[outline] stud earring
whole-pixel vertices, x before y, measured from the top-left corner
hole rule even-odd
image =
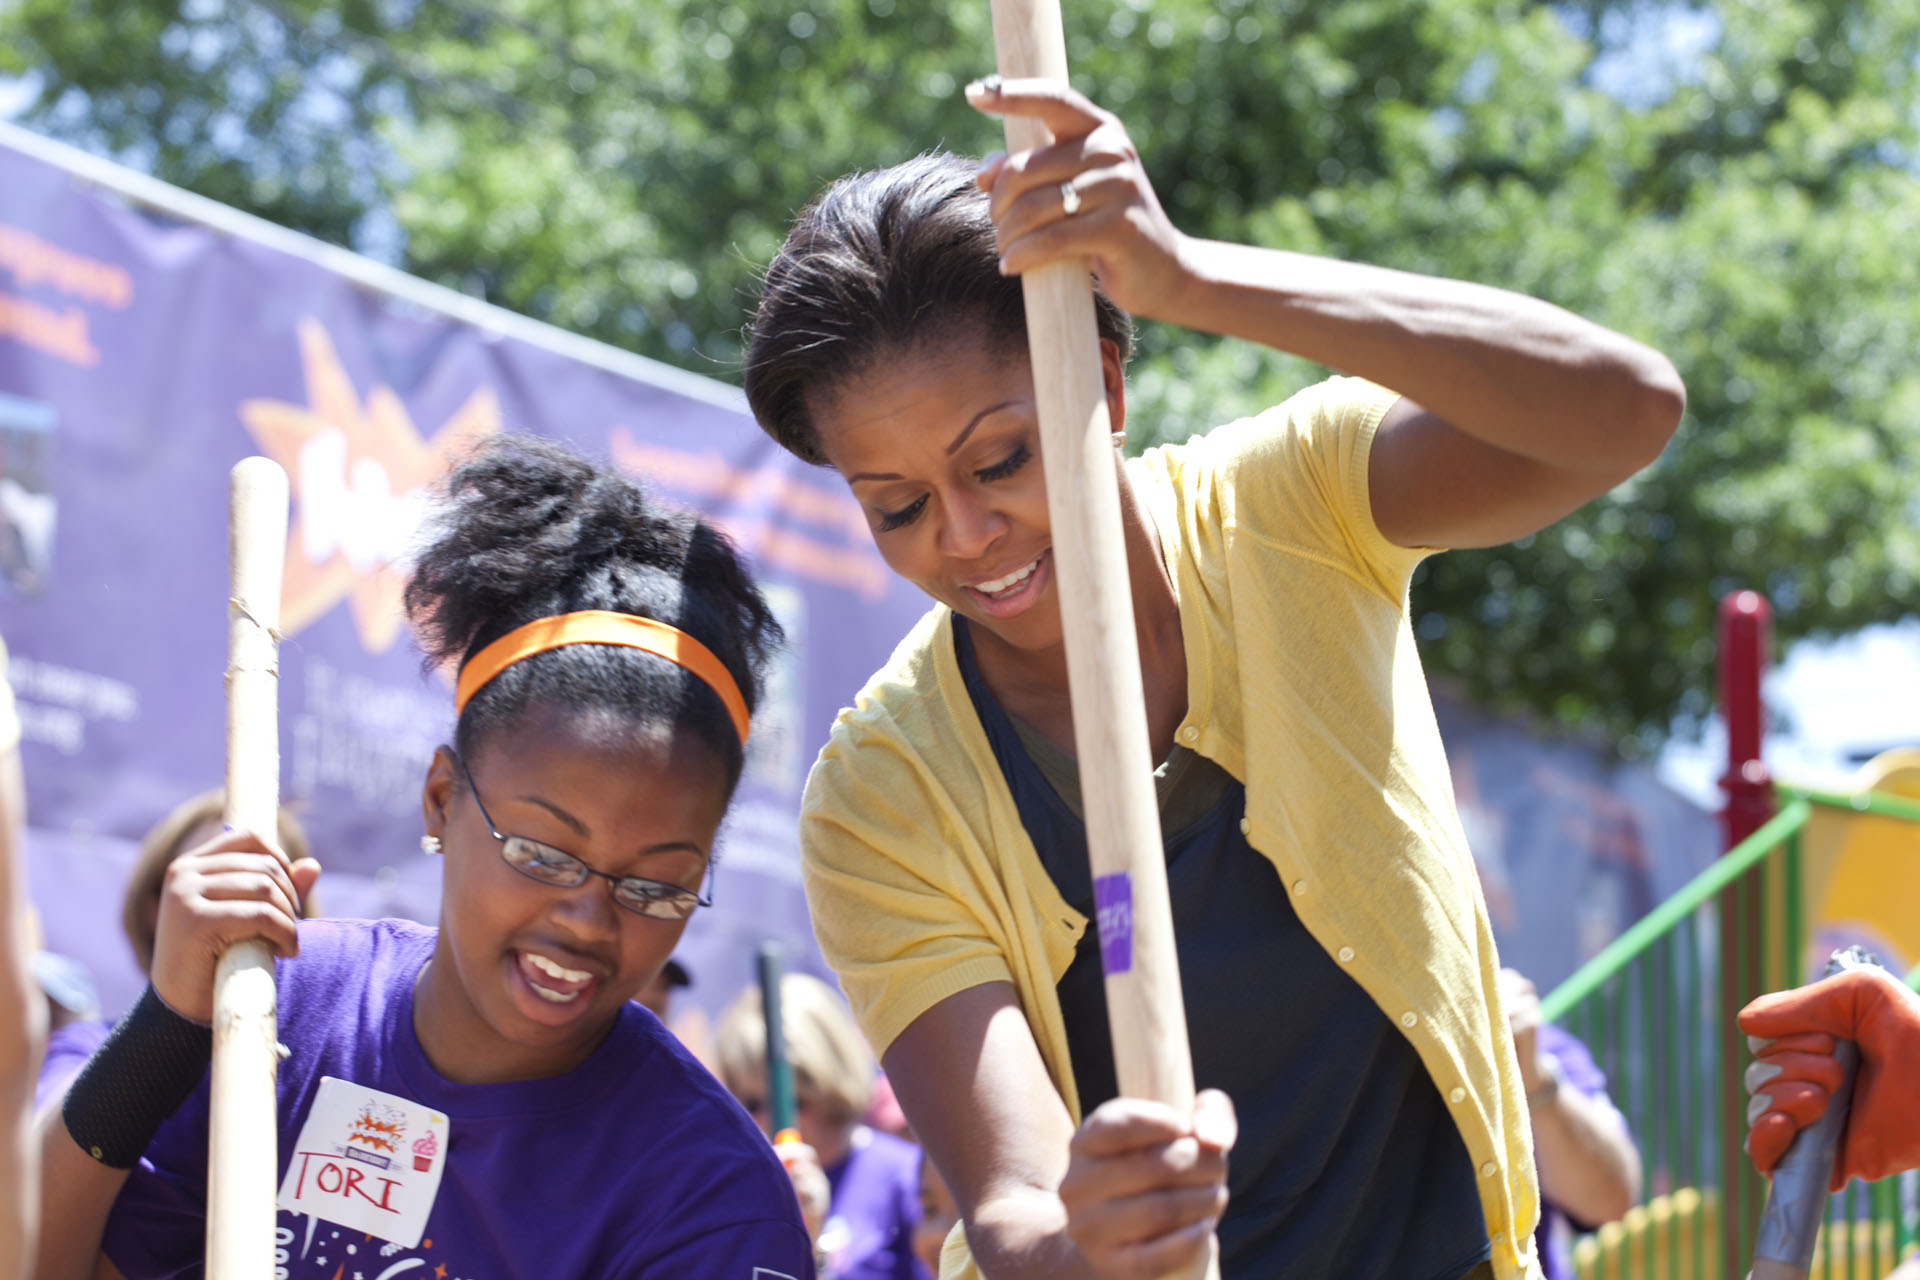
[[[443,847],[441,838],[435,835],[428,834],[420,837],[420,846],[423,853],[429,856],[438,856],[442,854]]]

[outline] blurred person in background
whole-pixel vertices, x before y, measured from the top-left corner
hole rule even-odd
[[[32,1229],[37,1219],[37,1174],[30,1141],[30,1105],[46,1032],[47,1008],[32,972],[33,943],[31,939],[24,869],[24,788],[18,756],[20,724],[10,687],[5,683],[6,649],[0,641],[0,1280],[27,1277],[34,1244]]]
[[[186,800],[167,813],[144,836],[123,895],[121,926],[142,975],[151,972],[160,905],[169,867],[183,853],[211,842],[224,832],[224,789],[214,788]],[[64,1096],[68,1084],[105,1040],[112,1027],[95,1009],[93,1013],[57,1020],[48,1041],[35,1092],[35,1106]],[[297,862],[312,857],[306,833],[292,813],[283,807],[279,814],[278,838],[290,859]],[[303,919],[318,916],[316,898],[310,893],[300,904]]]
[[[72,1043],[90,1045],[73,1065],[74,1071],[104,1034],[97,989],[87,968],[74,959],[45,949],[37,912],[29,908],[29,925],[33,948],[32,973],[44,1000],[47,1016],[46,1049],[32,1103],[36,1111],[50,1095],[48,1065]],[[62,1088],[67,1077],[56,1072]]]
[[[672,995],[674,991],[691,987],[691,978],[685,967],[676,959],[670,958],[648,986],[641,991],[636,1000],[654,1014],[663,1024],[671,1026]]]
[[[1622,1217],[1639,1197],[1642,1173],[1640,1157],[1626,1122],[1607,1095],[1606,1078],[1582,1040],[1541,1018],[1540,999],[1532,981],[1508,967],[1499,974],[1502,1001],[1508,1017],[1527,1101],[1542,1195],[1542,1211],[1536,1238],[1546,1280],[1575,1280],[1570,1248],[1572,1230],[1588,1231]]]
[[[930,1158],[923,1155],[920,1172],[920,1220],[914,1231],[913,1244],[915,1254],[932,1275],[938,1275],[940,1257],[946,1238],[961,1218],[955,1199]]]
[[[706,1011],[697,1004],[676,999],[674,993],[691,987],[694,982],[689,971],[679,959],[670,959],[653,981],[637,996],[637,1001],[652,1012],[668,1029],[708,1070],[716,1075],[711,1023]]]
[[[817,977],[788,972],[781,985],[783,1030],[795,1088],[797,1129],[807,1151],[797,1157],[783,1149],[825,1275],[838,1280],[923,1280],[927,1276],[913,1250],[915,1230],[920,1218],[920,1150],[911,1143],[862,1123],[872,1101],[877,1069],[873,1054],[838,993]],[[714,1037],[720,1079],[761,1126],[771,1134],[766,1067],[766,1030],[759,988],[743,989],[722,1014]],[[826,1204],[822,1206],[815,1169],[824,1174]]]
[[[1920,1167],[1920,995],[1878,965],[1841,972],[1800,988],[1758,996],[1739,1013],[1738,1023],[1755,1055],[1744,1076],[1750,1096],[1746,1148],[1757,1170],[1770,1176],[1799,1130],[1819,1119],[1844,1075],[1835,1053],[1837,1040],[1852,1041],[1859,1055],[1850,1108],[1836,1152],[1829,1188],[1836,1192],[1851,1179],[1877,1180]]]
[[[890,1082],[883,1070],[878,1070],[874,1079],[871,1101],[863,1118],[865,1123],[873,1128],[910,1141],[916,1141]]]

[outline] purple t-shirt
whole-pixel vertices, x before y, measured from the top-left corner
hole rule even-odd
[[[862,1126],[855,1130],[850,1153],[835,1167],[826,1171],[831,1188],[829,1215],[819,1240],[835,1280],[926,1280],[928,1272],[912,1251],[912,1238],[920,1217],[919,1186],[921,1151],[916,1145],[886,1133]]]
[[[1607,1092],[1605,1075],[1598,1067],[1584,1043],[1570,1033],[1553,1024],[1542,1024],[1537,1033],[1537,1050],[1558,1065],[1563,1086],[1614,1109]],[[1546,1280],[1575,1280],[1576,1272],[1571,1258],[1570,1235],[1573,1230],[1585,1230],[1589,1224],[1575,1224],[1559,1206],[1543,1199],[1541,1217],[1535,1238]]]
[[[52,1098],[63,1098],[70,1083],[87,1061],[106,1039],[111,1030],[110,1024],[96,1020],[81,1020],[69,1023],[55,1030],[49,1035],[45,1055],[36,1084],[35,1107],[37,1112]]]
[[[789,1179],[763,1135],[722,1088],[645,1009],[630,1003],[586,1062],[562,1076],[497,1084],[454,1084],[432,1068],[416,1037],[411,1014],[413,982],[432,951],[436,932],[407,921],[303,921],[299,958],[278,963],[279,1036],[290,1052],[278,1076],[279,1171],[282,1178],[323,1076],[332,1076],[410,1099],[449,1116],[446,1168],[419,1247],[404,1248],[303,1215],[279,1212],[277,1236],[287,1280],[428,1280],[432,1277],[547,1280],[704,1277],[744,1280],[813,1277],[812,1254]],[[202,1275],[208,1100],[205,1082],[160,1131],[115,1203],[102,1247],[129,1280]]]

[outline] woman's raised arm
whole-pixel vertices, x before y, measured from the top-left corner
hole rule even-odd
[[[1121,122],[1069,88],[1041,80],[970,86],[973,105],[990,112],[1034,116],[1046,122],[1057,140],[1049,147],[986,162],[979,181],[991,193],[1004,270],[1016,274],[1068,256],[1087,259],[1110,297],[1133,313],[1266,345],[1381,384],[1404,396],[1377,436],[1369,468],[1374,519],[1388,539],[1408,547],[1491,545],[1533,532],[1631,476],[1658,456],[1681,418],[1685,391],[1670,361],[1649,347],[1543,301],[1497,288],[1280,250],[1192,239],[1177,231],[1161,208]]]

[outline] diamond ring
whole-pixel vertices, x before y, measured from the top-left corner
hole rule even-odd
[[[1076,214],[1082,205],[1082,197],[1071,181],[1061,183],[1059,187],[1061,198],[1063,214],[1070,217]]]

